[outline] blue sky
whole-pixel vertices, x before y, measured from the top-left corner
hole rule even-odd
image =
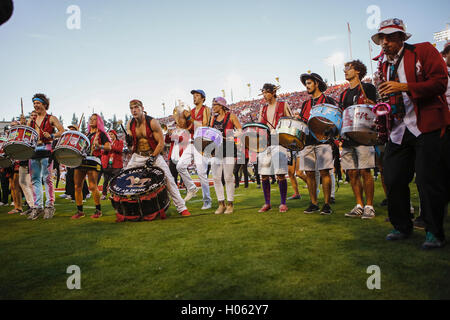
[[[367,22],[371,15],[365,10],[373,4],[380,8],[381,18],[398,17],[404,20],[412,37],[410,43],[433,41],[433,33],[444,29],[450,21],[450,0],[418,1],[272,1],[240,0],[220,1],[70,0],[15,0],[14,16],[0,28],[0,57],[2,62],[0,84],[3,99],[0,104],[0,117],[9,120],[20,113],[20,96],[24,99],[25,113],[32,110],[31,96],[37,92],[45,92],[51,99],[50,111],[57,116],[62,115],[67,126],[74,112],[78,115],[101,111],[108,119],[115,113],[120,119],[129,112],[128,102],[135,97],[142,100],[149,114],[158,117],[163,116],[162,102],[166,103],[166,114],[170,114],[177,98],[192,106],[191,89],[202,89],[206,92],[208,106],[214,96],[222,95],[221,89],[226,91],[226,99],[231,103],[231,88],[235,102],[249,97],[247,82],[251,84],[251,96],[256,96],[265,82],[275,82],[275,76],[280,78],[281,92],[304,90],[298,75],[310,70],[333,82],[332,68],[325,60],[332,55],[341,54],[344,61],[349,59],[347,21],[351,25],[352,56],[365,62],[370,72],[368,42],[375,30],[368,29]],[[70,5],[77,5],[81,11],[81,29],[67,29],[66,22],[71,15],[65,12]],[[336,66],[337,81],[344,81],[342,66]],[[375,55],[380,49],[373,45]],[[443,43],[438,43],[438,49],[442,49]]]

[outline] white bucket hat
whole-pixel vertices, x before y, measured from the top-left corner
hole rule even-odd
[[[397,32],[401,32],[405,34],[406,38],[405,40],[408,40],[411,36],[411,34],[406,32],[406,27],[402,20],[397,18],[393,18],[395,19],[388,19],[381,22],[377,33],[371,37],[371,38],[375,44],[380,45],[380,41],[379,36],[381,34],[391,34]]]

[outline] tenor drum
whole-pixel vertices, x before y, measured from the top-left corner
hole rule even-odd
[[[308,126],[312,136],[321,142],[325,142],[329,139],[339,135],[342,125],[342,111],[336,106],[329,104],[320,104],[313,107],[310,114],[310,117],[308,122]]]
[[[303,149],[305,145],[307,135],[309,130],[307,124],[300,120],[293,117],[282,117],[279,121],[277,127],[277,131],[280,145],[290,150],[299,151]]]
[[[222,132],[214,128],[208,127],[198,127],[194,134],[194,146],[203,156],[209,157],[214,156],[216,148],[219,148],[222,144],[223,139]]]
[[[4,144],[3,148],[6,155],[10,158],[14,160],[22,161],[30,159],[34,154],[38,138],[38,134],[36,130],[28,126],[22,125],[18,125],[12,127],[9,132],[8,141]]]
[[[378,140],[375,121],[376,117],[371,105],[362,105],[356,105],[350,106],[345,109],[343,113],[343,123],[342,127],[341,134],[346,136],[352,140],[362,145],[373,146],[381,143]]]
[[[160,169],[156,167],[152,167],[148,170],[143,167],[137,167],[123,170],[113,178],[108,189],[112,195],[111,201],[113,206],[116,211],[116,215],[119,221],[147,221],[154,220],[159,215],[161,219],[166,219],[166,211],[170,205],[170,201],[165,180],[164,172]]]
[[[53,153],[58,162],[68,167],[73,168],[77,167],[81,165],[82,161],[90,147],[90,143],[88,138],[83,134],[77,131],[70,130],[63,133],[54,149]]]
[[[270,144],[270,130],[268,126],[264,124],[260,123],[248,123],[243,125],[242,129],[243,133],[240,139],[244,143],[246,148],[251,151],[258,153],[265,151]]]

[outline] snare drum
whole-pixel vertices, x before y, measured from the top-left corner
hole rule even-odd
[[[7,168],[11,166],[12,165],[12,161],[6,156],[3,150],[3,146],[6,141],[2,138],[0,138],[0,168]]]
[[[222,132],[216,129],[209,127],[198,127],[194,134],[194,146],[203,156],[210,157],[215,155],[215,149],[221,147],[223,139]]]
[[[378,140],[375,121],[376,117],[371,105],[361,105],[356,105],[350,106],[345,109],[343,113],[343,123],[342,127],[341,134],[346,136],[352,140],[362,145],[373,146],[381,143]]]
[[[63,133],[54,149],[53,153],[58,162],[68,167],[72,168],[77,167],[81,165],[82,161],[90,147],[90,143],[88,138],[83,134],[77,131],[70,130]]]
[[[166,219],[166,211],[169,207],[170,201],[165,181],[164,171],[157,167],[152,167],[148,170],[143,167],[137,167],[123,170],[111,180],[109,190],[112,195],[111,203],[113,207],[116,211],[116,215],[119,221],[147,221],[154,220],[159,214],[161,219]]]
[[[20,161],[29,160],[34,155],[36,144],[38,140],[38,134],[36,130],[28,126],[22,125],[18,125],[13,127],[9,130],[8,141],[4,144],[3,148],[6,155],[11,159]]]
[[[278,134],[279,144],[287,149],[295,151],[299,151],[303,149],[305,145],[306,141],[306,137],[308,134],[308,128],[307,124],[300,120],[293,117],[283,117],[279,119],[279,121],[276,130]]]
[[[321,142],[325,142],[329,139],[339,135],[342,125],[342,112],[339,107],[329,104],[320,104],[313,107],[311,111],[310,116],[308,123],[308,126],[312,136]]]
[[[251,151],[259,153],[265,151],[270,144],[270,130],[268,126],[264,124],[260,123],[248,123],[242,126],[243,135],[240,137],[241,141],[245,143],[245,148]]]

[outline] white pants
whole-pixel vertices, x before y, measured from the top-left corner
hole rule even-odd
[[[158,155],[153,165],[163,170],[165,177],[167,188],[170,195],[176,207],[178,212],[180,213],[187,209],[184,201],[181,196],[173,177],[167,164],[161,155]],[[131,158],[127,165],[126,169],[137,167],[144,166],[149,157],[141,156],[135,153],[134,153]]]
[[[208,159],[200,154],[195,148],[193,144],[189,144],[183,153],[177,164],[176,168],[180,175],[188,191],[194,190],[196,187],[188,171],[188,167],[191,163],[193,158],[196,167],[197,173],[199,177],[202,189],[203,197],[203,203],[207,202],[211,203],[211,199],[208,178],[206,174],[208,166]]]
[[[212,163],[211,169],[214,183],[215,190],[218,201],[225,201],[224,188],[222,182],[222,171],[224,175],[228,203],[234,201],[235,185],[234,177],[233,173],[234,169],[235,161],[234,157],[227,157],[222,159],[218,158],[213,158]]]
[[[19,184],[25,196],[25,198],[30,208],[34,208],[34,199],[31,180],[31,176],[28,171],[28,167],[19,166]]]

